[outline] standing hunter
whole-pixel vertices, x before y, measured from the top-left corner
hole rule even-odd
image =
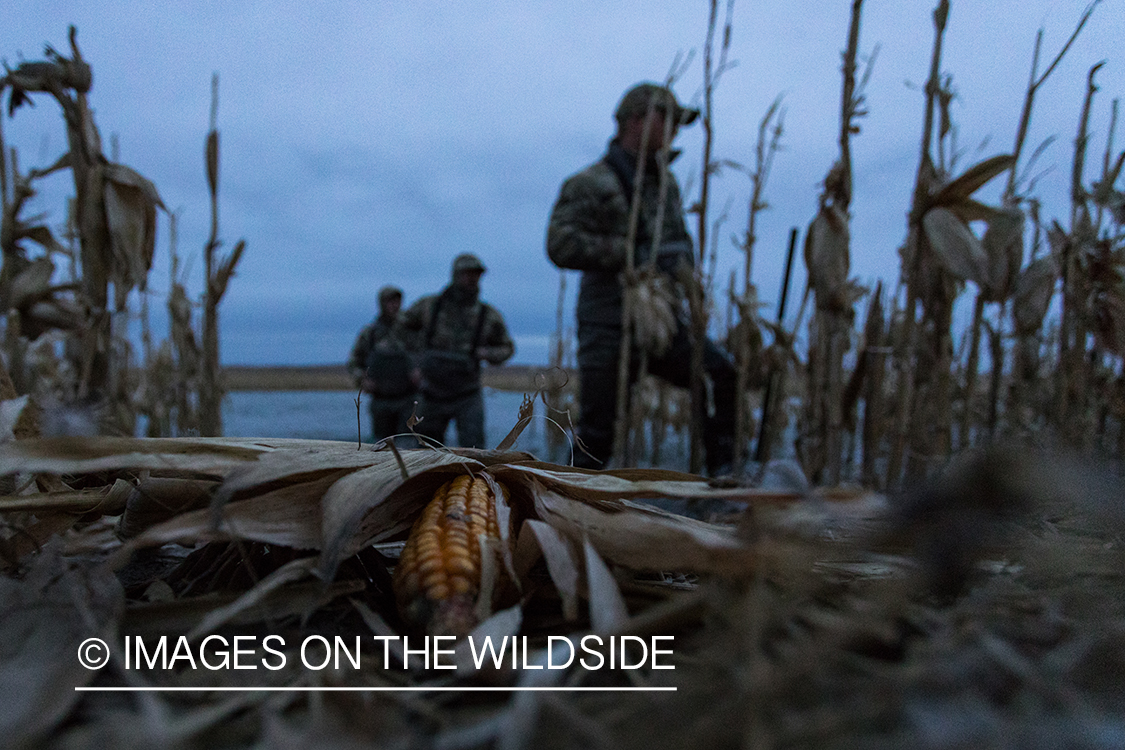
[[[647,264],[658,236],[653,278],[671,303],[665,314],[668,338],[662,345],[648,350],[648,372],[683,388],[690,384],[691,342],[680,275],[694,267],[693,243],[686,226],[680,189],[669,167],[679,152],[669,149],[678,127],[695,121],[700,112],[681,106],[667,87],[643,82],[626,91],[615,112],[617,130],[603,158],[564,181],[550,218],[546,244],[548,256],[558,267],[582,271],[577,308],[580,403],[578,435],[589,455],[576,451],[574,465],[602,469],[612,456],[617,400],[627,242],[638,160],[645,163],[639,198],[639,216],[634,245],[634,268],[639,270]],[[708,340],[704,350],[704,367],[711,384],[703,432],[707,472],[713,476],[730,472],[733,449],[736,373],[728,355]],[[630,386],[636,378],[639,354],[635,343],[631,357]],[[664,182],[664,206],[660,205],[662,178]]]
[[[362,329],[355,342],[347,366],[359,389],[368,394],[372,429],[372,440],[377,441],[390,436],[408,434],[407,421],[412,413],[418,384],[409,356],[394,329],[403,300],[402,290],[392,286],[384,286],[378,293],[379,312],[376,318]]]
[[[452,265],[452,281],[440,294],[422,297],[403,313],[399,322],[404,341],[415,356],[421,396],[417,413],[422,419],[415,428],[419,435],[441,442],[451,420],[456,420],[458,444],[462,447],[484,448],[484,405],[481,381],[481,361],[497,366],[509,359],[515,349],[501,314],[494,308],[479,299],[480,279],[487,269],[477,256],[467,253],[456,256]]]

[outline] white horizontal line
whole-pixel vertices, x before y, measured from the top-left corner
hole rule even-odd
[[[332,686],[320,687],[254,687],[232,686],[200,687],[90,687],[76,686],[74,690],[78,692],[670,692],[677,691],[677,687],[590,687],[577,686],[547,687],[536,686],[516,687],[472,686],[383,686],[361,687]]]

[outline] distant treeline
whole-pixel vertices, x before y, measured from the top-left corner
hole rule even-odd
[[[336,365],[282,366],[228,366],[223,369],[224,383],[228,391],[350,391],[355,390],[354,382],[343,364]],[[503,365],[483,368],[482,376],[484,386],[499,390],[532,393],[540,389],[545,382],[548,367],[527,365]],[[578,379],[568,372],[567,383],[576,383]],[[561,378],[553,376],[551,380],[552,385]]]

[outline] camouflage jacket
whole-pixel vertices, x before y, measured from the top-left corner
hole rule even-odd
[[[424,358],[428,351],[467,357],[475,366],[482,359],[494,365],[503,363],[513,355],[515,348],[502,316],[495,308],[475,298],[468,299],[454,287],[447,287],[441,294],[422,297],[400,315],[396,329],[422,369],[424,378],[423,391],[431,374],[426,371]],[[478,320],[480,321],[480,334],[473,349]],[[479,371],[474,383],[479,389]],[[437,308],[437,320],[432,319]]]
[[[373,356],[377,351],[392,356],[400,352],[405,352],[405,348],[395,329],[394,320],[388,319],[385,315],[380,315],[362,329],[355,340],[346,368],[358,387],[362,387],[364,377],[370,378],[376,381],[376,392],[382,384],[395,394],[404,394],[414,389],[401,381],[401,376],[393,378],[396,382],[380,384],[377,372],[372,372]]]
[[[579,323],[621,326],[622,287],[620,273],[624,268],[632,188],[637,161],[613,140],[603,158],[565,181],[552,211],[547,236],[547,254],[558,267],[582,271],[577,313]],[[664,270],[670,270],[673,261],[692,263],[692,243],[684,218],[680,189],[670,170],[666,170],[667,184],[659,263]],[[634,261],[637,268],[648,259],[659,208],[660,167],[650,160],[643,180]]]

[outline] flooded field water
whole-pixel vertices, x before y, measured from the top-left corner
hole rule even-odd
[[[227,394],[223,412],[224,434],[231,437],[277,437],[355,441],[357,437],[357,412],[354,394],[343,391],[238,391]],[[485,424],[487,447],[495,447],[508,433],[516,421],[522,398],[522,393],[485,388],[486,419]],[[549,455],[546,431],[558,429],[546,423],[544,404],[537,402],[534,418],[521,435],[515,447],[530,452],[540,459],[566,463],[568,459],[564,448],[559,448],[553,456]],[[360,421],[364,442],[370,442],[370,419],[366,401],[360,406]],[[446,441],[448,445],[456,445],[455,428],[452,424]]]

